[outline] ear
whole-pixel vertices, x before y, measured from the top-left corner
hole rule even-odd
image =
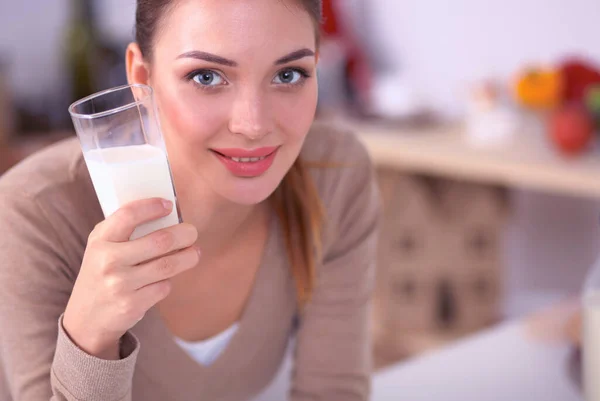
[[[135,83],[148,85],[149,75],[149,70],[138,44],[134,42],[128,45],[126,52],[126,65],[127,79],[129,84],[133,84]]]

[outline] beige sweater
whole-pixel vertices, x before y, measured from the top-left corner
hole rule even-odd
[[[318,268],[318,282],[315,294],[302,317],[298,319],[295,291],[278,221],[274,217],[261,265],[238,331],[220,357],[210,366],[200,366],[176,344],[155,309],[122,338],[121,361],[106,361],[90,356],[73,344],[63,330],[60,321],[78,273],[89,233],[103,217],[76,140],[71,139],[45,150],[22,163],[0,179],[0,400],[128,400],[143,401],[191,400],[229,401],[250,399],[268,384],[280,367],[289,337],[295,335],[294,369],[289,399],[294,401],[307,400],[347,401],[368,399],[370,384],[370,355],[368,331],[368,303],[374,280],[374,265],[379,204],[372,166],[366,152],[354,136],[315,124],[302,151],[306,160],[342,162],[344,167],[315,169],[313,175],[327,211],[323,259]]]

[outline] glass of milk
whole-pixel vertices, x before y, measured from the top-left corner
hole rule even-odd
[[[600,261],[595,263],[586,280],[582,302],[583,306],[583,375],[586,401],[600,401]]]
[[[170,215],[137,227],[130,239],[135,239],[155,231],[181,222],[174,185],[151,87],[145,85],[136,84],[118,87],[97,93],[73,103],[69,109],[82,149],[84,158],[105,218],[109,216],[122,206],[132,201],[157,197],[171,200],[175,206]]]

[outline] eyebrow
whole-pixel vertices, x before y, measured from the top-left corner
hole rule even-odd
[[[311,57],[315,55],[314,51],[311,50],[306,48],[305,48],[298,50],[291,53],[279,59],[275,62],[275,65],[279,65],[284,64],[301,59],[307,57]]]
[[[234,61],[211,53],[200,51],[191,51],[182,54],[177,57],[177,59],[188,58],[196,59],[232,67],[237,67],[238,63]],[[311,57],[315,55],[314,51],[304,48],[293,52],[275,61],[274,65],[281,65],[307,57]]]
[[[181,54],[176,59],[187,58],[192,58],[223,65],[232,67],[236,67],[239,65],[236,62],[213,54],[201,51],[192,51]]]

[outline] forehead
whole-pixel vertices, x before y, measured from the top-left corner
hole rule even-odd
[[[164,56],[176,57],[182,53],[194,50],[206,51],[234,59],[249,57],[267,57],[276,58],[299,48],[315,49],[315,27],[312,18],[297,0],[177,0],[175,5],[162,22],[161,28],[155,40],[156,52]]]

